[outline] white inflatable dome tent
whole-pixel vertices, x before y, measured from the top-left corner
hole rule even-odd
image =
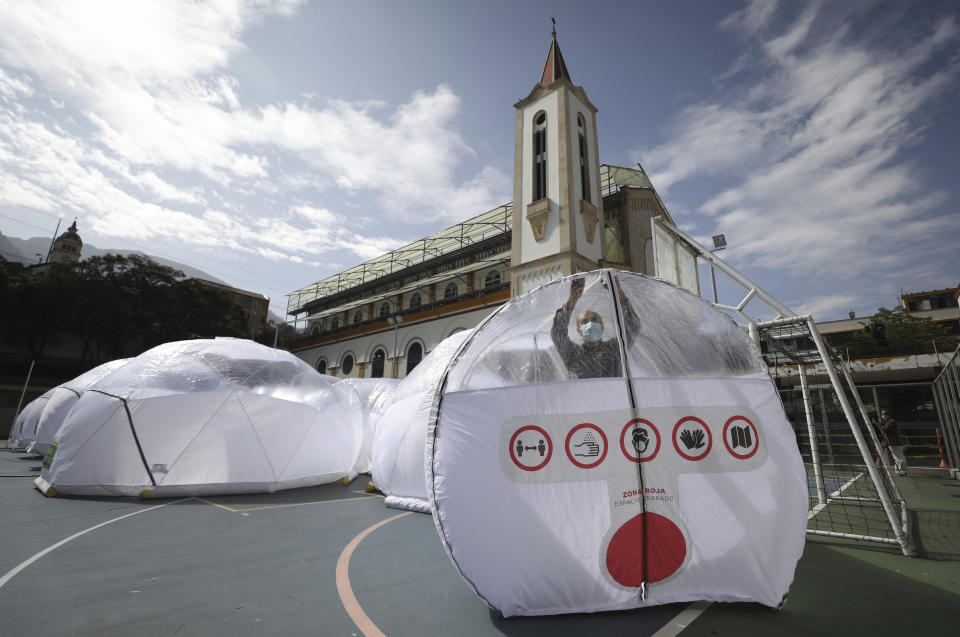
[[[372,449],[374,433],[374,429],[378,416],[377,410],[383,405],[388,404],[390,395],[401,381],[395,379],[379,378],[349,378],[338,381],[334,386],[346,406],[357,412],[362,423],[363,440],[354,473],[371,473],[372,465]]]
[[[40,418],[46,405],[57,388],[52,388],[23,407],[16,419],[8,437],[8,447],[24,449],[30,445],[36,436]]]
[[[171,496],[263,492],[325,483],[352,476],[362,442],[362,427],[356,412],[346,407],[333,388],[334,378],[324,377],[290,353],[272,349],[246,340],[221,338],[168,343],[147,351],[88,389],[73,408],[48,451],[35,484],[44,494]]]
[[[33,453],[41,456],[45,455],[69,412],[83,394],[87,388],[125,364],[130,359],[116,359],[93,368],[71,380],[56,387],[43,410],[38,422],[35,439],[25,450],[29,453]]]
[[[377,488],[385,494],[387,506],[426,513],[430,511],[424,470],[426,434],[429,422],[435,411],[439,394],[439,387],[448,364],[462,342],[468,337],[470,330],[464,330],[448,337],[439,343],[408,376],[401,380],[391,393],[381,396],[381,403],[376,407],[377,415],[372,451],[372,479]]]
[[[505,616],[604,611],[697,600],[753,601],[777,608],[788,593],[804,543],[808,495],[804,469],[793,434],[758,348],[741,328],[700,298],[667,282],[632,273],[602,270],[554,281],[510,301],[474,330],[445,373],[441,401],[427,434],[427,474],[435,524],[453,564],[481,598]],[[597,338],[597,324],[603,324],[600,339],[587,346],[580,333]],[[574,279],[586,283],[579,300]],[[573,310],[560,309],[573,299]]]

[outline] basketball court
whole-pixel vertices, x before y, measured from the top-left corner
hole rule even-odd
[[[365,492],[366,475],[347,485],[337,484],[260,495],[144,501],[119,498],[45,498],[31,486],[40,460],[0,449],[0,612],[4,635],[250,634],[395,635],[535,635],[610,635],[813,634],[876,635],[923,628],[954,629],[960,589],[960,481],[912,477],[902,485],[919,508],[920,549],[934,547],[933,559],[906,558],[896,546],[856,543],[851,540],[809,537],[787,607],[778,612],[756,604],[678,604],[624,612],[504,619],[483,604],[457,574],[443,550],[430,516],[386,508],[380,496]]]

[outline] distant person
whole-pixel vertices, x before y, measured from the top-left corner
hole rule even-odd
[[[898,423],[890,416],[888,411],[885,407],[881,412],[880,423],[889,448],[894,460],[896,473],[899,477],[907,475],[907,463],[905,455],[905,446],[900,432]]]
[[[879,443],[881,448],[886,446],[885,437],[881,426],[877,416],[875,415],[870,415],[870,424],[876,436],[876,438]],[[878,448],[876,451],[875,463],[877,467],[882,466],[881,455],[882,451]]]
[[[573,377],[580,378],[620,377],[623,373],[619,340],[615,337],[603,340],[604,328],[603,319],[596,311],[589,309],[582,311],[577,318],[577,332],[584,341],[578,345],[568,337],[568,327],[573,314],[573,309],[584,292],[585,280],[582,276],[571,281],[568,299],[556,312],[551,332],[551,338],[569,372]],[[632,308],[618,281],[617,286],[625,317],[627,332],[631,334],[637,334],[639,330],[639,319]]]

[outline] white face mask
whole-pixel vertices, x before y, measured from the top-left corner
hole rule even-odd
[[[581,326],[581,334],[585,341],[590,342],[598,342],[602,337],[603,327],[601,323],[591,321],[586,323]]]

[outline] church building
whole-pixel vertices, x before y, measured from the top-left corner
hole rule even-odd
[[[83,243],[78,233],[75,219],[67,231],[58,236],[54,241],[52,245],[46,262],[51,263],[76,263],[80,260]]]
[[[291,351],[323,373],[349,378],[404,377],[443,339],[461,330],[473,328],[501,304],[544,283],[575,273],[609,267],[653,274],[651,219],[659,215],[673,222],[643,169],[600,164],[597,134],[597,110],[582,87],[573,84],[554,32],[542,73],[528,96],[515,104],[516,124],[513,201],[291,293],[286,310],[299,330]]]

